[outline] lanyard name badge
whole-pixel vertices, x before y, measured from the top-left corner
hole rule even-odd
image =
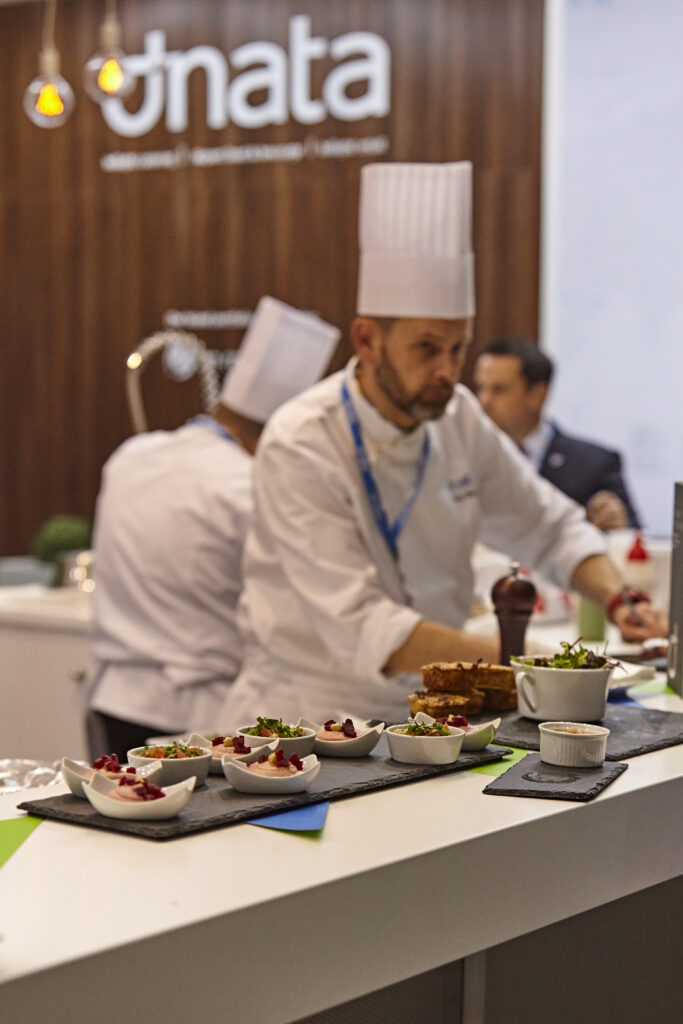
[[[413,490],[410,496],[393,523],[389,522],[369,460],[357,414],[350,397],[346,381],[342,381],[341,396],[349,425],[355,450],[356,459],[368,500],[370,504],[376,524],[389,548],[394,559],[398,562],[398,540],[404,528],[422,487],[430,451],[430,441],[428,433],[425,434]]]
[[[193,425],[201,425],[206,427],[223,439],[235,444],[239,444],[236,439],[229,430],[220,424],[212,417],[205,414],[201,414],[192,418],[189,423]]]

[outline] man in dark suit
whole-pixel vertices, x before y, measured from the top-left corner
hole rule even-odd
[[[540,474],[570,497],[586,507],[588,519],[603,530],[641,526],[623,479],[619,453],[594,443],[565,434],[553,423],[542,416],[553,372],[552,361],[531,341],[513,338],[492,342],[480,353],[474,371],[475,388],[482,407],[493,420],[529,457]]]

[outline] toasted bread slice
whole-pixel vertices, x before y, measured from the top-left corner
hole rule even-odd
[[[506,691],[514,691],[515,687],[514,673],[511,667],[480,662],[476,663],[460,662],[436,662],[422,666],[423,683],[426,689],[465,694],[469,693],[474,689],[488,690],[499,689]]]
[[[481,711],[484,705],[484,693],[473,689],[469,694],[459,694],[428,690],[415,692],[408,697],[411,716],[422,712],[435,718],[446,717],[450,714],[473,715]]]
[[[496,688],[485,691],[484,696],[484,710],[489,711],[502,711],[513,710],[517,708],[517,695],[516,690],[510,691]]]

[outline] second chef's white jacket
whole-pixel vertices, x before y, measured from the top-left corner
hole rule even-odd
[[[96,683],[90,699],[91,708],[131,722],[154,725],[169,731],[211,727],[241,664],[242,647],[234,613],[242,584],[241,558],[251,507],[251,457],[241,446],[218,434],[201,422],[191,422],[174,431],[156,431],[129,439],[111,456],[104,468],[95,521],[96,578],[94,651],[96,662]]]
[[[301,715],[323,722],[342,713],[401,722],[407,715],[406,695],[420,683],[419,676],[387,677],[381,668],[423,618],[461,628],[469,614],[473,587],[471,553],[477,539],[540,571],[565,588],[575,568],[585,557],[605,551],[604,537],[585,521],[585,511],[539,477],[511,441],[492,424],[468,389],[459,385],[443,417],[406,433],[387,421],[359,392],[353,359],[347,367],[286,404],[273,416],[262,437],[254,466],[254,510],[245,550],[245,587],[237,613],[245,644],[243,669],[228,694],[221,720],[238,727],[261,713],[294,721]],[[421,490],[398,542],[399,558],[395,561],[377,526],[361,478],[340,390],[345,378],[362,429],[372,468],[390,521],[398,515],[412,491],[426,431],[430,434],[431,449]]]

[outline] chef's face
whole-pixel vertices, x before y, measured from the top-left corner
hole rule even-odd
[[[529,386],[523,375],[521,359],[517,356],[484,354],[477,360],[474,371],[475,390],[483,409],[500,428],[520,444],[537,425],[547,392],[547,385],[544,381]]]
[[[468,344],[471,339],[472,323],[470,319],[452,320],[412,318],[378,322],[380,333],[374,368],[374,378],[377,386],[387,399],[406,417],[414,423],[441,417],[460,378]]]

